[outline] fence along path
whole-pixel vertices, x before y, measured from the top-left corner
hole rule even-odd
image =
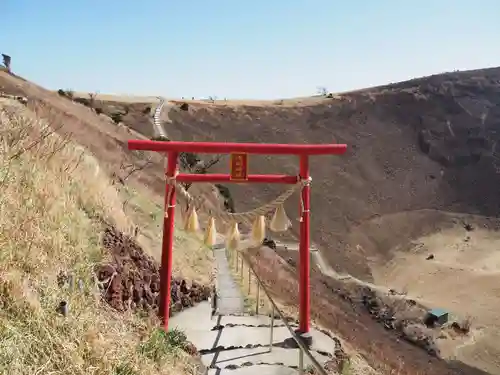
[[[301,341],[295,333],[296,326],[288,322],[281,313],[251,266],[238,251],[228,252],[224,245],[224,238],[219,235],[218,244],[213,249],[217,267],[216,284],[218,292],[217,314],[212,317],[211,303],[205,302],[186,310],[171,318],[169,327],[180,329],[185,332],[188,338],[199,350],[203,363],[207,368],[206,375],[242,375],[259,373],[259,375],[286,375],[310,373],[314,369],[316,374],[325,375],[324,365],[333,359],[336,347],[338,341],[326,334],[315,329],[310,330],[314,342],[309,350]],[[241,287],[244,276],[248,281],[248,285],[252,285],[252,278],[257,287],[257,300],[250,311]],[[163,108],[171,109],[162,97],[154,113],[153,118],[155,133],[168,139],[160,118]],[[262,309],[262,300],[267,300],[267,308]]]

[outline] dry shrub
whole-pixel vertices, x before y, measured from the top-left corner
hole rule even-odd
[[[467,316],[457,322],[451,323],[451,327],[455,329],[455,331],[459,332],[462,334],[467,334],[470,332],[473,322],[473,317],[469,315],[467,315]]]
[[[472,317],[468,315],[462,320],[461,324],[460,324],[465,333],[471,332],[470,331],[473,321],[473,319]]]
[[[0,351],[0,373],[12,375],[29,374],[184,374],[194,372],[183,352],[172,347],[159,358],[144,355],[141,349],[154,333],[155,319],[121,314],[112,311],[102,303],[92,273],[93,266],[104,258],[99,239],[103,220],[123,229],[130,224],[123,211],[119,195],[93,159],[81,148],[55,134],[46,123],[37,119],[22,106],[12,101],[2,100],[0,104]],[[79,282],[75,287],[58,287],[57,275],[60,270],[72,273]],[[66,318],[56,310],[62,300],[68,302],[69,312]]]

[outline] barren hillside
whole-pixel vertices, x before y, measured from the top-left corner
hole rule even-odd
[[[471,218],[450,219],[440,211],[472,213],[495,216],[500,203],[496,193],[496,121],[500,116],[500,68],[479,71],[447,74],[337,96],[308,105],[293,106],[276,103],[256,106],[189,103],[185,111],[178,103],[170,114],[166,130],[172,139],[258,142],[315,143],[339,142],[349,144],[348,154],[338,157],[317,157],[311,162],[313,179],[312,208],[312,239],[336,270],[368,281],[393,282],[381,270],[381,265],[396,257],[394,250],[410,246],[411,242]],[[451,374],[452,370],[443,361],[430,357],[422,350],[407,343],[373,319],[361,305],[356,291],[345,297],[350,288],[315,273],[312,307],[315,318],[339,334],[372,366],[386,373],[413,374]],[[140,136],[115,125],[108,119],[28,82],[21,81],[0,72],[0,90],[29,96],[30,106],[49,108],[64,126],[59,130],[70,131],[78,142],[95,154],[110,173],[120,169],[122,162],[141,163],[143,157],[127,153],[125,141]],[[268,252],[253,258],[276,294],[287,304],[296,304],[296,270]],[[279,186],[230,185],[237,211],[254,207],[277,196],[281,191]],[[296,172],[297,160],[289,157],[271,157],[267,158],[251,157],[251,173]],[[146,136],[151,136],[152,128],[144,116],[149,116],[147,104],[111,103],[113,107],[128,106],[126,124]],[[154,159],[150,167],[134,175],[137,186],[145,185],[160,195],[164,193],[160,159]],[[467,366],[456,362],[461,374],[481,373],[473,368],[496,371],[498,367],[484,366],[489,358],[476,361],[466,360]],[[293,199],[288,202],[287,211],[293,218],[299,204]],[[226,169],[227,165],[220,163],[217,168]],[[486,352],[491,351],[491,346],[486,345]],[[425,243],[440,242],[432,239]]]
[[[445,333],[437,341],[442,357],[466,363],[465,374],[480,368],[493,374],[500,372],[499,354],[500,326],[494,322],[500,299],[494,280],[500,271],[497,260],[498,220],[481,217],[496,217],[500,209],[497,140],[497,126],[500,122],[500,68],[445,74],[339,95],[316,104],[292,107],[273,104],[256,106],[189,103],[181,109],[180,102],[170,113],[166,127],[170,137],[177,140],[206,140],[278,143],[319,143],[336,142],[349,144],[348,154],[338,157],[316,157],[312,162],[312,239],[336,271],[403,292],[423,303],[428,308],[445,307],[456,319],[467,317],[476,323],[468,338],[458,339]],[[354,303],[343,301],[344,285],[330,280],[317,281],[312,304],[319,320],[340,332],[359,348],[366,347],[367,336],[376,347],[387,345],[387,351],[398,352],[408,366],[426,372],[430,371],[416,354],[410,354],[401,343],[384,344],[387,333],[370,326],[363,315],[343,315]],[[295,271],[277,261],[284,273],[278,277],[269,257],[261,253],[254,258],[278,295],[291,305],[296,304],[296,283],[283,281],[297,279]],[[229,189],[239,211],[252,208],[277,196],[281,190],[279,186],[231,185]],[[297,161],[292,157],[251,157],[251,173],[297,172]],[[297,200],[287,201],[287,212],[296,218]],[[349,334],[350,329],[367,330],[366,335]],[[390,364],[389,355],[381,353],[378,357]],[[437,261],[425,261],[430,253]],[[227,165],[219,164],[219,170],[227,170]]]
[[[343,95],[314,106],[282,107],[278,105],[260,106],[233,106],[198,104],[190,104],[187,112],[178,108],[170,113],[171,122],[167,130],[173,140],[206,140],[256,142],[316,143],[337,142],[348,144],[348,154],[338,157],[315,157],[310,165],[313,178],[312,201],[312,237],[336,269],[371,280],[371,274],[365,257],[385,253],[391,246],[391,239],[358,232],[356,228],[377,216],[423,209],[437,209],[495,216],[500,208],[498,189],[500,174],[496,173],[498,154],[496,144],[500,136],[496,130],[500,119],[500,68],[485,70],[439,75]],[[232,186],[230,188],[240,211],[252,207],[275,196],[280,190],[279,186]],[[251,157],[251,173],[296,172],[297,161],[292,157],[269,157],[264,164],[261,157]],[[297,211],[297,201],[289,200],[287,210],[291,214]],[[361,245],[363,252],[356,249],[356,245]],[[239,199],[251,196],[255,200]]]

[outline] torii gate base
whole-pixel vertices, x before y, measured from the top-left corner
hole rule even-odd
[[[310,145],[302,144],[266,144],[244,143],[190,142],[166,142],[142,140],[130,140],[127,147],[131,150],[153,151],[166,153],[168,157],[166,174],[167,182],[165,190],[165,209],[163,235],[160,283],[160,300],[159,313],[163,320],[164,330],[168,329],[172,267],[172,255],[174,228],[174,217],[176,197],[175,185],[168,182],[174,179],[179,182],[220,182],[269,183],[296,184],[300,180],[309,179],[309,155],[344,154],[347,148],[345,144]],[[300,176],[282,175],[248,175],[245,167],[242,179],[235,179],[233,174],[177,174],[178,166],[178,157],[180,152],[203,153],[229,153],[297,155],[300,159]],[[311,341],[309,333],[310,313],[310,223],[310,186],[306,185],[302,188],[300,213],[299,278],[299,327],[298,332],[306,343]]]

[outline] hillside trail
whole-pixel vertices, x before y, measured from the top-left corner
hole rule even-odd
[[[431,303],[419,297],[418,297],[403,293],[387,287],[362,280],[350,274],[337,272],[334,268],[327,263],[319,250],[312,247],[311,250],[311,259],[314,264],[323,275],[340,282],[354,284],[361,287],[365,287],[375,292],[391,296],[391,298],[398,300],[409,300],[417,302],[424,305]],[[284,242],[275,241],[277,248],[288,251],[298,251],[299,247],[298,243],[292,242],[282,243]]]

